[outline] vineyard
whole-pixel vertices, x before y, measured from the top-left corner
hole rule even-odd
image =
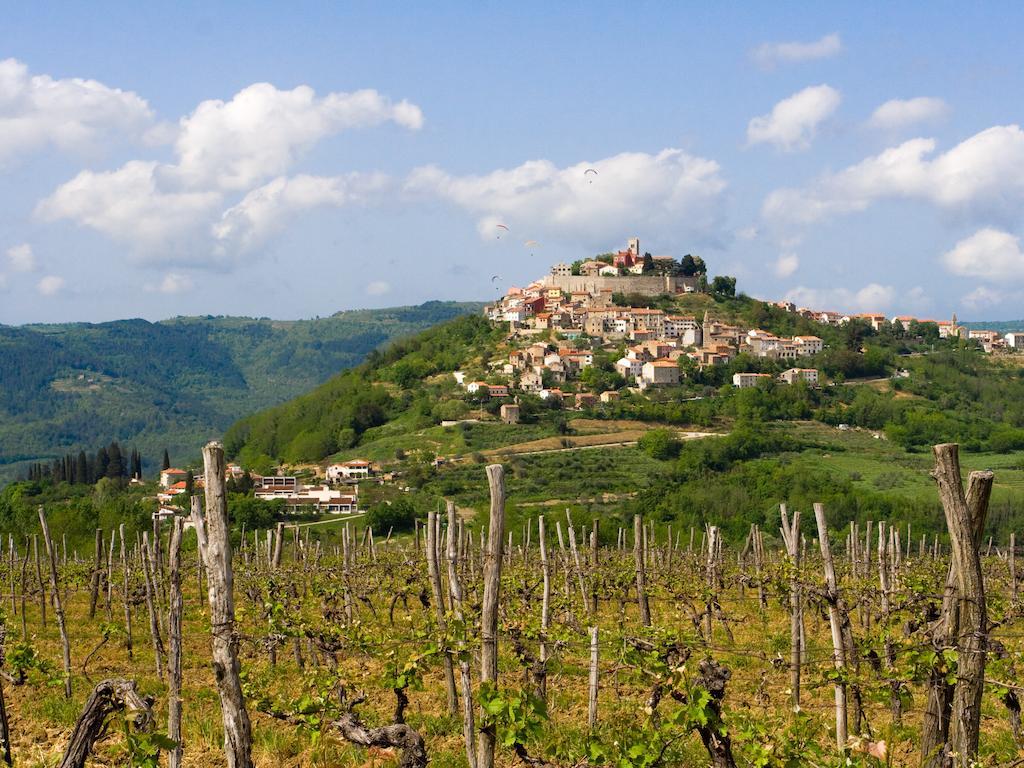
[[[40,528],[10,542],[0,576],[4,585],[0,714],[1,759],[16,765],[249,766],[523,766],[527,768],[699,766],[913,766],[1024,765],[1017,670],[1024,647],[1024,613],[1017,584],[1015,542],[984,538],[992,472],[973,472],[963,486],[956,445],[936,445],[934,476],[949,536],[929,539],[889,521],[829,530],[827,509],[790,510],[782,503],[777,531],[751,529],[745,541],[725,543],[717,526],[681,530],[635,517],[631,529],[575,525],[571,515],[552,512],[507,529],[503,467],[493,464],[479,474],[490,495],[489,514],[466,519],[452,503],[418,524],[415,534],[399,537],[350,522],[322,527],[279,524],[271,531],[230,530],[225,502],[223,450],[214,443],[205,447],[205,499],[194,498],[191,517],[167,520],[133,541],[123,531],[96,531],[96,549],[87,559],[64,551],[40,508]]]

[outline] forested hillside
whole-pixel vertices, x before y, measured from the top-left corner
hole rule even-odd
[[[114,440],[139,449],[150,468],[165,447],[182,460],[195,455],[203,440],[221,433],[234,419],[303,393],[339,371],[359,363],[369,351],[392,339],[414,333],[480,307],[472,303],[430,302],[419,306],[342,312],[330,317],[298,321],[206,316],[162,321],[127,320],[96,324],[71,324],[0,327],[0,479],[13,477],[29,461],[39,461],[81,449],[91,449]]]

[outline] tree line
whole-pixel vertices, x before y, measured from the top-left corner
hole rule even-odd
[[[25,479],[32,481],[42,481],[47,480],[57,483],[64,482],[74,484],[94,484],[103,478],[142,480],[142,458],[140,453],[135,447],[126,453],[117,441],[113,441],[107,446],[102,446],[91,454],[81,449],[77,455],[70,453],[55,459],[50,463],[37,462],[29,465]],[[167,451],[163,454],[167,462]]]

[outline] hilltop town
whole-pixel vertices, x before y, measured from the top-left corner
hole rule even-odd
[[[614,365],[623,382],[640,390],[678,384],[686,372],[729,363],[741,355],[778,361],[793,361],[793,365],[774,377],[785,383],[803,382],[814,387],[823,383],[813,360],[825,347],[822,337],[811,334],[783,338],[763,329],[726,323],[707,308],[700,317],[651,306],[658,297],[671,306],[673,298],[697,294],[735,294],[735,279],[724,277],[707,280],[706,266],[700,257],[686,256],[681,260],[641,252],[639,237],[633,237],[625,249],[573,264],[556,263],[548,274],[523,288],[513,287],[484,311],[492,322],[508,323],[511,343],[518,345],[493,372],[497,379],[465,382],[461,373],[455,375],[471,394],[487,386],[492,397],[505,397],[515,390],[537,394],[543,399],[565,396],[560,384],[577,381],[576,405],[617,398],[617,390],[588,391],[579,374],[593,364],[595,351],[625,349]],[[770,305],[814,323],[838,327],[859,320],[878,332],[886,328],[915,335],[932,327],[939,338],[961,337],[977,343],[987,352],[1024,350],[1024,334],[968,329],[953,320],[933,321],[902,314],[890,317],[879,313],[850,314],[798,306],[789,301],[770,301]],[[739,371],[732,376],[735,387],[754,387],[771,374]]]

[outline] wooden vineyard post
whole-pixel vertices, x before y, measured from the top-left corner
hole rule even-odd
[[[957,767],[966,768],[976,760],[979,742],[981,707],[987,646],[987,616],[978,537],[972,514],[979,511],[970,509],[963,489],[956,444],[940,444],[932,448],[936,463],[932,474],[937,483],[951,540],[953,564],[956,570],[959,608],[957,683],[954,688],[950,724],[949,749]],[[987,503],[980,513],[982,518],[987,511]]]
[[[126,645],[129,658],[132,658],[133,650],[133,643],[131,613],[129,574],[125,536],[125,528],[123,522],[119,526],[120,550],[120,557],[122,573],[123,598],[126,634]]]
[[[828,605],[829,621],[833,646],[833,658],[837,676],[834,687],[835,693],[835,729],[837,748],[841,751],[845,749],[847,740],[847,705],[845,675],[846,671],[846,662],[840,614],[838,606],[838,588],[834,563],[830,546],[827,525],[822,504],[815,503],[813,507],[818,531],[818,536],[825,574],[826,590],[825,598]],[[851,542],[856,543],[858,538],[852,535]]]
[[[449,532],[447,547],[448,577],[453,613],[459,624],[463,623],[464,617],[463,604],[464,594],[459,574],[459,543],[453,534],[457,521],[455,502],[446,501]],[[468,768],[477,768],[474,740],[475,729],[470,665],[467,654],[462,653],[459,662],[463,704],[463,731],[467,758]]]
[[[1017,534],[1010,534],[1010,600],[1017,600]]]
[[[90,598],[89,619],[94,618],[96,610],[102,578],[102,562],[104,551],[102,528],[97,528],[95,532],[95,563],[90,582]]]
[[[38,543],[38,536],[33,533],[33,548],[35,568],[37,582],[39,589],[39,593],[42,627],[45,629],[47,625],[46,594],[46,589],[42,574]]]
[[[790,574],[791,651],[791,694],[794,707],[799,707],[800,703],[802,624],[799,572],[800,568],[800,549],[799,530],[800,512],[795,510],[790,522],[785,504],[780,504],[781,524],[780,530],[786,547],[789,560]]]
[[[144,579],[145,594],[152,641],[155,657],[155,667],[158,679],[163,680],[163,661],[165,653],[162,641],[157,611],[155,604],[155,595],[156,589],[151,576],[151,567],[153,559],[148,536],[148,532],[143,532],[142,557],[142,567]]]
[[[646,582],[644,558],[643,544],[642,523],[640,515],[634,515],[634,554],[636,574],[636,590],[641,622],[644,627],[651,627],[650,607],[646,590]]]
[[[168,756],[168,768],[180,768],[182,759],[181,728],[182,703],[181,694],[182,669],[181,665],[182,631],[182,615],[183,603],[180,572],[180,550],[184,519],[175,515],[172,526],[168,554],[170,587],[169,594],[168,638],[169,647],[168,666],[168,737],[176,743],[170,750]]]
[[[596,728],[597,718],[599,683],[599,628],[595,626],[590,628],[590,659],[588,705],[588,726],[591,732]]]
[[[230,768],[253,768],[251,753],[251,725],[242,693],[237,647],[237,638],[234,631],[235,617],[231,542],[226,500],[224,454],[222,444],[210,441],[203,449],[206,510],[206,549],[213,663],[220,696],[224,730],[226,765]]]
[[[8,717],[2,686],[2,681],[0,681],[0,759],[9,766],[13,765],[13,760],[10,739],[10,733]],[[0,670],[6,666],[6,635],[7,629],[6,624],[0,623]]]
[[[487,550],[484,555],[483,578],[484,583],[481,616],[481,684],[497,685],[498,673],[498,610],[503,553],[505,510],[504,470],[500,464],[493,464],[486,467],[490,491],[489,537]],[[477,738],[477,768],[493,768],[496,739],[496,727],[491,724],[480,729]]]
[[[435,615],[438,626],[438,631],[441,636],[446,636],[445,605],[438,562],[439,546],[438,538],[439,524],[439,519],[436,513],[432,510],[428,512],[427,530],[426,553],[429,580],[430,580],[435,608]],[[451,654],[446,652],[443,662],[449,713],[455,717],[458,713],[458,703],[454,675],[454,670]]]
[[[541,613],[541,637],[539,654],[540,672],[536,693],[541,700],[546,702],[547,687],[546,682],[547,663],[549,655],[547,636],[550,619],[551,578],[550,563],[548,557],[546,540],[545,519],[541,514],[538,519],[538,536],[543,585]]]
[[[58,581],[56,555],[45,515],[44,509],[40,505],[38,512],[43,534],[46,551],[50,566],[50,578],[51,590],[57,622],[61,637],[63,649],[64,687],[65,698],[70,699],[72,694],[70,644],[66,629],[65,619]]]

